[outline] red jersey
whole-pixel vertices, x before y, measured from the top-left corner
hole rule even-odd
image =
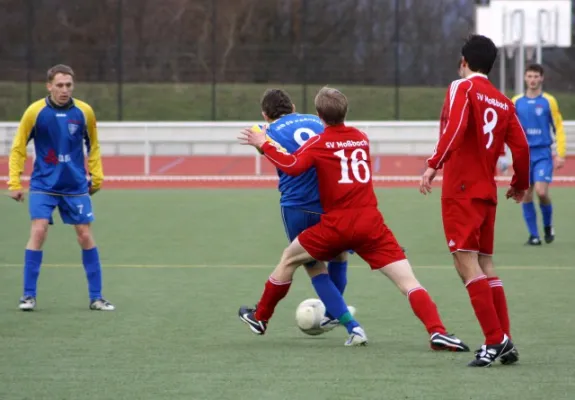
[[[279,169],[289,175],[298,175],[314,166],[317,174],[321,206],[326,214],[339,210],[367,208],[377,208],[377,199],[373,189],[371,171],[371,163],[369,149],[369,140],[364,133],[354,128],[342,125],[328,126],[322,134],[311,138],[293,154],[288,154],[280,151],[272,144],[266,142],[261,149],[266,157]]]
[[[512,153],[514,173],[511,186],[518,190],[525,190],[529,188],[529,148],[525,134],[517,118],[513,103],[495,88],[485,75],[475,73],[468,78],[454,81],[448,89],[442,113],[442,131],[434,153],[428,161],[428,166],[434,169],[440,169],[445,165],[443,176],[442,198],[477,198],[497,202],[497,191],[495,179],[497,160],[504,151],[504,144],[508,145]]]

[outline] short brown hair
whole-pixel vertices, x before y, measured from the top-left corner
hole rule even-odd
[[[542,76],[544,75],[544,71],[543,67],[539,64],[531,64],[526,68],[525,72],[534,72],[538,73]]]
[[[345,95],[337,89],[327,87],[323,87],[318,93],[315,98],[315,108],[320,118],[328,125],[337,125],[344,122],[348,111],[348,101]]]
[[[69,75],[74,78],[74,73],[71,67],[68,66],[63,64],[59,64],[50,68],[47,72],[47,80],[48,82],[52,82],[52,81],[56,75],[60,73],[61,74]]]
[[[286,91],[279,89],[267,89],[261,99],[261,105],[262,111],[266,114],[268,118],[275,120],[286,114],[291,114],[293,111],[293,104],[289,95]]]

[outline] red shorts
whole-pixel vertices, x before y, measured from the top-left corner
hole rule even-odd
[[[344,251],[353,250],[365,261],[370,265],[371,269],[379,269],[395,262],[406,259],[404,252],[391,231],[384,223],[383,217],[377,208],[371,209],[345,210],[322,215],[319,223],[303,231],[298,237],[300,244],[314,259],[321,261],[330,261]]]
[[[462,199],[446,198],[442,200],[442,217],[445,235],[448,246],[451,252],[464,251],[477,252],[484,255],[492,255],[494,248],[494,236],[496,213],[496,204],[482,199]]]

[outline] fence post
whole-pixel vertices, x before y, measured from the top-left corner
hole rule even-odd
[[[260,176],[262,174],[262,170],[261,155],[257,152],[256,151],[255,158],[255,174],[256,176]]]
[[[151,175],[150,174],[150,165],[151,149],[151,145],[148,133],[148,125],[146,124],[144,128],[145,135],[144,150],[144,174],[147,176]]]

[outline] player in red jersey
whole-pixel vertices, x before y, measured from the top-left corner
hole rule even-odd
[[[293,154],[283,153],[266,140],[265,134],[246,130],[240,138],[242,142],[258,148],[279,169],[290,175],[298,175],[314,166],[317,174],[321,205],[324,211],[319,223],[303,231],[285,250],[280,262],[271,275],[256,309],[241,306],[239,316],[252,330],[265,331],[276,305],[286,295],[296,269],[301,265],[314,260],[327,261],[349,249],[353,250],[375,270],[379,270],[394,282],[403,294],[407,296],[415,315],[422,321],[430,335],[430,346],[436,350],[469,351],[468,347],[460,340],[446,331],[433,300],[417,280],[405,255],[393,234],[386,225],[378,207],[377,199],[373,189],[368,137],[362,132],[344,124],[348,106],[346,97],[336,89],[324,88],[316,95],[315,104],[318,115],[326,127],[323,134],[311,138]],[[362,327],[357,327],[350,332],[347,345],[364,344],[366,340]],[[326,266],[319,266],[316,273]]]
[[[444,167],[442,190],[442,216],[446,240],[454,259],[455,266],[467,289],[476,315],[485,336],[485,342],[476,353],[476,358],[468,365],[479,367],[490,366],[498,357],[505,365],[518,361],[518,354],[510,338],[509,320],[505,295],[501,281],[495,273],[492,259],[494,244],[494,233],[497,199],[497,188],[495,180],[497,162],[505,143],[510,148],[513,156],[514,175],[506,196],[520,203],[529,185],[529,150],[525,134],[517,118],[513,103],[493,86],[487,77],[497,57],[497,49],[489,38],[473,34],[462,47],[462,64],[464,78],[453,82],[447,92],[444,107],[447,111],[447,119],[433,155],[427,162],[428,168],[420,181],[420,190],[424,195],[431,192],[431,184],[438,169]]]

